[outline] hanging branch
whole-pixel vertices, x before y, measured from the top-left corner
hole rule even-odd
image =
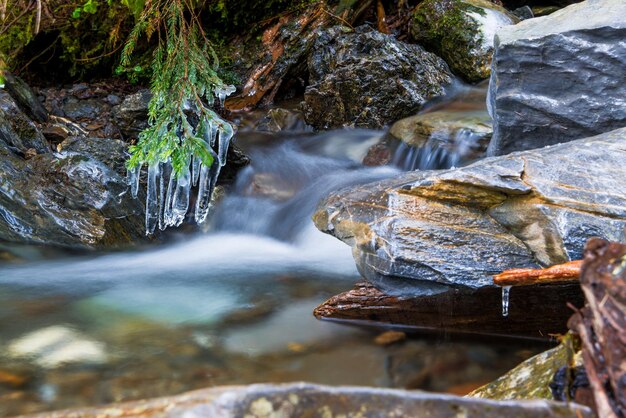
[[[206,37],[192,5],[182,0],[153,0],[147,2],[144,10],[131,33],[123,51],[121,64],[126,67],[130,66],[132,54],[140,37],[144,34],[149,38],[156,34],[159,40],[152,60],[151,100],[149,104],[149,127],[140,134],[138,143],[130,148],[131,156],[127,164],[133,195],[137,195],[139,175],[142,165],[148,165],[148,186],[146,208],[146,232],[151,235],[158,224],[161,229],[181,224],[188,210],[191,185],[200,184],[195,217],[198,222],[203,222],[208,213],[211,195],[221,168],[225,164],[228,147],[234,132],[232,126],[217,115],[211,108],[216,96],[222,104],[226,96],[234,91],[234,86],[226,86],[217,74],[218,60],[210,41]],[[163,176],[170,173],[169,184],[165,195]]]

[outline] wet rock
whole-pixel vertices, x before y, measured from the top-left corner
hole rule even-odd
[[[10,356],[20,358],[29,358],[42,367],[47,368],[53,368],[70,363],[81,363],[98,364],[106,361],[105,348],[101,343],[91,340],[71,329],[61,326],[53,326],[34,331],[17,339],[8,344],[7,351]]]
[[[495,49],[489,99],[494,123],[494,139],[490,147],[490,153],[497,155],[559,143],[590,136],[626,126],[626,74],[623,70],[626,45],[623,41],[626,36],[626,3],[621,0],[588,1],[570,6],[545,17],[527,20],[515,26],[506,27],[499,31],[495,41]]]
[[[66,138],[58,147],[58,151],[62,151],[68,153],[77,153],[94,159],[101,162],[122,177],[126,176],[126,170],[125,166],[128,155],[127,151],[128,145],[123,141],[114,139],[77,136]]]
[[[439,133],[446,137],[453,137],[464,130],[473,134],[487,141],[491,138],[492,131],[490,115],[485,111],[465,112],[454,112],[436,111],[417,115],[403,119],[393,124],[389,132],[394,137],[414,147],[421,147],[425,145],[428,140]]]
[[[266,132],[295,131],[306,131],[307,127],[306,123],[301,112],[293,111],[292,110],[280,108],[269,109],[266,116],[256,123],[255,129],[259,131]],[[309,126],[308,129],[312,129]]]
[[[99,114],[103,112],[104,108],[104,103],[99,99],[91,99],[78,100],[74,98],[70,98],[63,107],[64,114],[69,118],[73,120],[89,119],[93,119],[97,118]]]
[[[352,31],[342,27],[335,27],[320,33],[308,62],[310,84],[305,91],[304,112],[307,123],[319,129],[325,129],[349,126],[380,128],[387,124],[418,111],[426,101],[444,93],[444,87],[453,80],[443,60],[415,45],[406,44],[396,40],[393,36],[385,35],[365,27],[360,27]]]
[[[133,139],[138,137],[139,133],[148,127],[148,105],[151,98],[151,94],[149,90],[145,89],[126,97],[121,104],[113,109],[113,117],[118,127],[126,139]]]
[[[15,156],[5,155],[0,164],[1,169],[0,180],[4,186],[0,198],[0,238],[6,241],[20,243],[32,243],[73,247],[113,246],[127,244],[143,238],[143,209],[139,201],[129,196],[125,179],[102,163],[84,155],[69,152],[56,155],[39,155],[27,161]]]
[[[414,12],[410,26],[410,32],[413,39],[417,42],[426,46],[443,58],[454,72],[470,82],[480,81],[489,77],[493,48],[493,38],[497,31],[503,27],[516,23],[518,19],[503,8],[485,0],[427,0],[420,3]]]
[[[23,154],[29,149],[33,149],[40,153],[49,153],[50,149],[44,137],[33,121],[22,112],[13,98],[5,92],[0,91],[0,147],[3,145],[16,152]]]
[[[45,140],[32,121],[17,109],[12,108],[11,121],[17,121],[27,128],[21,131],[32,133],[29,137],[10,129],[14,124],[0,124],[0,240],[16,243],[30,243],[76,247],[90,247],[128,244],[144,237],[143,208],[140,201],[130,196],[122,168],[126,156],[123,144],[109,140],[87,138],[75,139],[67,143],[68,149],[54,155],[48,152]],[[27,145],[38,145],[42,153],[33,155]],[[0,106],[12,104],[0,95]]]
[[[507,416],[542,418],[553,417],[578,417],[589,418],[593,416],[588,408],[576,405],[543,401],[494,401],[464,398],[448,395],[396,390],[350,387],[331,387],[301,383],[280,385],[260,385],[221,387],[196,391],[176,396],[104,407],[45,414],[48,418],[97,416],[105,418],[122,415],[130,417],[241,417],[258,418],[281,417],[286,418],[307,416],[314,417],[357,416],[365,418],[389,417],[426,416],[437,418],[457,416],[460,410],[465,417],[487,418]]]
[[[605,134],[552,147],[483,160],[463,168],[439,171],[405,173],[393,179],[336,192],[323,201],[314,218],[317,227],[353,246],[353,253],[361,274],[392,292],[420,294],[443,291],[442,285],[459,285],[478,288],[492,285],[492,276],[514,266],[521,268],[553,265],[581,258],[585,242],[589,237],[599,236],[618,241],[625,240],[626,214],[626,151],[623,145],[626,138],[626,128]]]
[[[7,73],[5,76],[5,90],[12,96],[23,111],[37,122],[46,122],[48,118],[48,113],[40,102],[37,96],[31,88],[19,77]]]
[[[535,17],[533,13],[533,10],[528,6],[524,6],[514,10],[512,13],[518,18],[521,20],[525,20],[530,19]]]
[[[583,363],[580,355],[575,355],[573,337],[570,333],[559,346],[539,354],[525,361],[505,375],[490,383],[479,388],[467,395],[469,397],[503,400],[524,399],[553,399],[552,392],[550,385],[555,374],[561,368],[568,367],[572,364],[579,365]]]

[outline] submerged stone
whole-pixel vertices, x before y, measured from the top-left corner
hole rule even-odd
[[[542,418],[555,417],[589,418],[593,416],[591,410],[583,406],[539,400],[533,401],[497,401],[464,398],[451,395],[410,391],[356,387],[332,387],[302,383],[279,385],[262,385],[219,387],[190,392],[172,397],[105,406],[100,408],[62,411],[44,414],[48,418],[77,417],[85,416],[116,417],[121,415],[131,417],[181,417],[194,418],[198,417],[231,418],[239,417],[252,418],[281,418],[312,417],[318,418],[345,417],[380,418],[385,417],[424,417],[441,418],[455,416],[471,418],[493,418],[505,416]]]
[[[545,146],[595,135],[626,126],[626,74],[624,70],[626,53],[626,3],[622,0],[590,0],[564,8],[548,16],[524,21],[517,25],[503,28],[497,33],[490,87],[489,100],[494,121],[494,138],[490,146],[490,152],[495,155]]]
[[[319,129],[326,129],[347,126],[378,128],[415,113],[430,99],[444,94],[444,87],[452,82],[452,77],[444,61],[421,47],[400,42],[390,35],[385,35],[366,27],[360,27],[352,30],[342,27],[335,27],[320,33],[308,62],[310,83],[305,92],[303,107],[306,122]]]
[[[28,358],[44,368],[54,368],[71,363],[79,363],[98,364],[106,362],[106,353],[104,345],[88,338],[69,328],[62,326],[50,326],[27,334],[9,343],[7,347],[8,355],[15,358]]]
[[[351,245],[359,270],[365,277],[392,292],[434,292],[442,290],[441,285],[459,285],[477,288],[492,285],[492,276],[507,269],[553,265],[581,258],[585,242],[590,237],[597,236],[616,241],[626,240],[626,150],[623,145],[626,138],[626,128],[613,132],[552,147],[483,160],[460,169],[405,173],[393,179],[336,192],[323,201],[314,218],[317,227]]]
[[[493,39],[497,31],[502,27],[516,23],[518,19],[503,8],[485,0],[425,0],[416,7],[410,25],[410,32],[414,40],[430,49],[443,58],[454,72],[470,82],[480,81],[489,77],[493,48]]]

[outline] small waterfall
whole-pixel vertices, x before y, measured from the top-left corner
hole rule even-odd
[[[399,143],[394,153],[392,164],[404,171],[443,169],[462,166],[482,156],[487,142],[484,134],[479,134],[469,129],[462,128],[452,133],[446,130],[435,131],[421,148],[411,146],[403,142]]]

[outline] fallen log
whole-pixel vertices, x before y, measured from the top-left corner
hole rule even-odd
[[[569,323],[569,327],[579,334],[582,344],[583,363],[593,392],[597,415],[604,418],[626,417],[626,245],[617,244],[598,239],[592,239],[587,243],[581,275],[581,285],[588,304],[573,316]]]
[[[413,297],[399,297],[386,294],[367,282],[361,282],[356,284],[354,289],[331,298],[316,308],[313,314],[319,319],[377,327],[392,326],[396,328],[414,331],[423,331],[468,334],[486,334],[508,336],[518,336],[541,339],[549,339],[551,334],[558,334],[567,331],[566,323],[571,314],[568,304],[578,307],[583,306],[584,302],[582,292],[578,283],[525,286],[513,289],[510,296],[508,317],[502,316],[502,291],[495,287],[472,290],[461,288],[451,288],[443,293]]]
[[[576,282],[579,280],[582,264],[582,260],[577,260],[543,269],[511,269],[494,276],[494,284],[501,286],[526,286],[540,284],[571,282]]]

